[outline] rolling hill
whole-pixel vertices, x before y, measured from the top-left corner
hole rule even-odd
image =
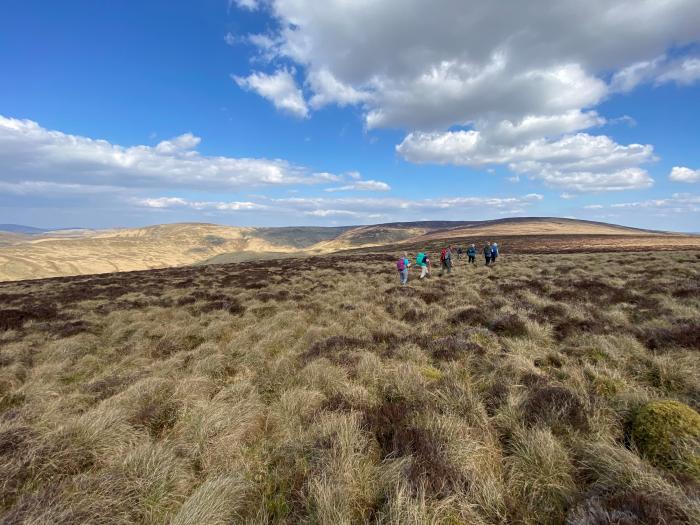
[[[526,249],[525,240],[538,249],[547,249],[540,242],[544,236],[557,237],[559,245],[568,244],[572,250],[583,237],[601,249],[618,246],[634,247],[667,245],[671,247],[699,246],[700,237],[643,230],[602,223],[558,218],[513,218],[487,221],[431,221],[390,223],[365,226],[319,227],[244,228],[198,223],[186,223],[111,230],[63,230],[32,234],[12,232],[0,234],[0,280],[5,281],[174,267],[196,264],[228,263],[262,259],[315,255],[358,249],[382,247],[397,249],[411,249],[436,245],[445,240],[456,243],[503,239],[522,252]]]

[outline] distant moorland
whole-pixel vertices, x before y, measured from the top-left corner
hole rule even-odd
[[[587,235],[590,239],[597,236],[599,249],[606,249],[604,245],[660,249],[700,247],[700,237],[642,230],[595,222],[552,218],[516,218],[490,221],[437,221],[396,223],[350,227],[310,227],[244,228],[195,223],[173,224],[130,229],[34,231],[14,225],[8,226],[9,232],[0,231],[0,281],[92,274],[183,266],[193,264],[239,262],[258,259],[272,259],[280,257],[317,255],[351,249],[389,245],[416,246],[441,240],[445,242],[472,242],[499,237]],[[612,236],[616,236],[621,240],[612,242]]]

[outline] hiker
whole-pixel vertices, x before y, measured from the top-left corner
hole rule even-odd
[[[474,244],[470,244],[470,245],[467,250],[468,259],[468,263],[475,264],[476,264],[476,258],[477,252]]]
[[[400,282],[403,287],[408,283],[409,267],[411,266],[406,252],[404,252],[403,257],[399,258],[396,264],[397,269],[399,273],[400,278]]]
[[[491,262],[493,265],[496,261],[498,254],[499,256],[499,251],[498,244],[494,242],[492,245],[491,250]]]
[[[461,246],[457,248],[457,260],[460,260],[462,256],[463,252],[463,250]]]
[[[490,263],[491,259],[491,247],[490,243],[487,242],[484,247],[483,249],[483,253],[485,258],[485,263],[487,267]]]
[[[416,258],[417,265],[421,268],[421,272],[420,279],[423,279],[430,276],[430,261],[428,255],[423,252],[419,252]]]
[[[441,267],[440,274],[438,275],[442,275],[446,270],[448,274],[451,273],[452,265],[451,257],[452,255],[452,251],[451,247],[445,248],[447,249],[442,249],[440,257]]]

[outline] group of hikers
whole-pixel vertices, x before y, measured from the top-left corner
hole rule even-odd
[[[444,273],[451,273],[452,269],[452,258],[455,253],[458,260],[462,258],[465,253],[468,258],[468,264],[476,265],[477,250],[474,244],[470,244],[465,250],[461,247],[455,248],[451,245],[441,250],[440,259],[440,276]],[[419,252],[415,259],[417,267],[421,269],[420,280],[431,276],[431,262],[427,253],[423,252]],[[406,285],[408,281],[409,269],[412,265],[406,251],[403,256],[396,263],[396,267],[399,273],[401,285]],[[485,244],[482,250],[486,266],[494,265],[499,255],[499,249],[498,244],[494,242]]]

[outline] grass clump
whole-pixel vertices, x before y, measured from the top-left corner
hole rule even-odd
[[[700,414],[688,406],[680,402],[672,400],[650,402],[641,407],[634,417],[632,424],[631,437],[640,452],[654,464],[668,469],[673,472],[688,474],[700,482]]]

